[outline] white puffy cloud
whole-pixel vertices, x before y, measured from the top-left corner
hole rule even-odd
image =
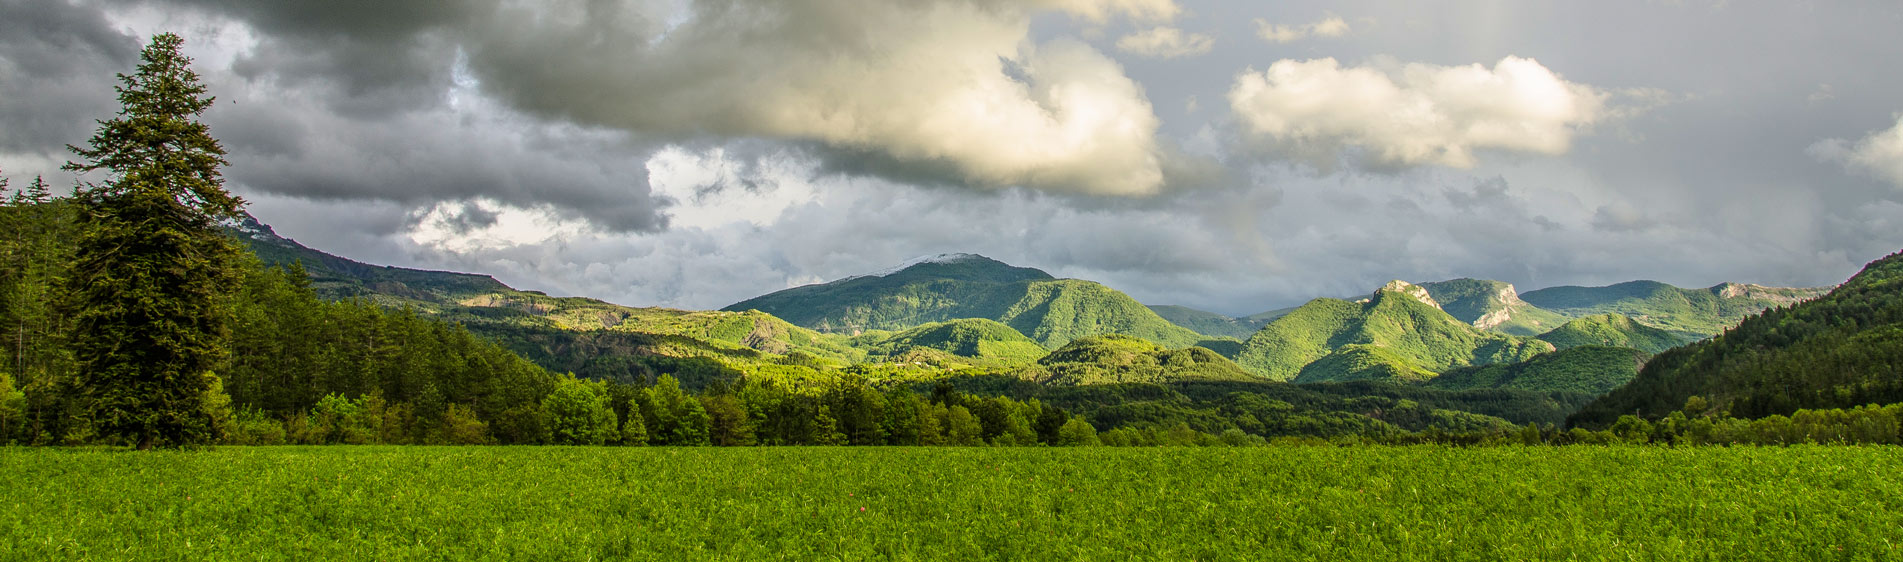
[[[1851,170],[1870,175],[1903,189],[1903,114],[1898,114],[1896,125],[1889,129],[1873,133],[1853,143],[1842,139],[1830,139],[1813,144],[1809,150],[1812,155],[1824,160],[1839,162]]]
[[[656,195],[672,199],[674,204],[665,209],[671,227],[713,228],[735,223],[763,226],[773,223],[787,208],[813,200],[816,191],[809,179],[814,175],[811,164],[797,160],[795,156],[782,152],[765,155],[730,155],[725,146],[695,152],[679,146],[669,146],[652,155],[646,163],[650,184]]]
[[[1227,97],[1246,134],[1272,152],[1327,168],[1350,156],[1372,166],[1394,168],[1422,165],[1470,168],[1476,165],[1475,150],[1488,149],[1554,155],[1568,152],[1573,136],[1603,117],[1607,95],[1587,85],[1568,82],[1533,59],[1508,56],[1489,68],[1480,65],[1446,66],[1418,63],[1398,65],[1383,61],[1364,67],[1343,67],[1333,58],[1277,61],[1265,72],[1247,71],[1237,77]]]
[[[1056,12],[1095,22],[1117,17],[1145,21],[1172,18],[1178,9],[1170,0],[933,0],[871,3],[858,0],[696,0],[674,14],[616,2],[508,4],[466,41],[470,64],[487,92],[536,113],[675,139],[706,135],[816,141],[847,159],[868,159],[897,175],[993,188],[1018,185],[1055,191],[1118,195],[1154,193],[1164,184],[1164,162],[1155,137],[1158,120],[1142,88],[1114,61],[1082,42],[1060,38],[1039,42],[1030,37],[1030,23],[1036,15]]]
[[[1331,38],[1344,36],[1351,31],[1351,26],[1343,19],[1332,14],[1319,21],[1307,24],[1275,24],[1264,19],[1254,20],[1259,37],[1273,43],[1288,43],[1312,37],[1320,37]]]
[[[1129,34],[1119,39],[1116,44],[1117,48],[1123,52],[1157,58],[1173,58],[1205,54],[1211,51],[1214,45],[1214,38],[1207,34],[1193,33],[1186,33],[1175,27],[1160,26]]]

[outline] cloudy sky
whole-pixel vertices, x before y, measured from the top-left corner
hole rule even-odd
[[[116,106],[111,87],[153,32],[177,31],[220,103],[204,116],[230,152],[229,185],[260,219],[307,245],[370,263],[489,273],[517,287],[643,306],[714,308],[769,291],[871,271],[920,255],[966,251],[1112,285],[1146,301],[1242,314],[1366,291],[1389,279],[1495,278],[1529,288],[1650,278],[1690,287],[1732,281],[1779,285],[1832,285],[1903,245],[1903,30],[1903,3],[1880,1],[1403,1],[1289,2],[1168,0],[0,0],[0,171],[17,180],[37,173],[70,186],[58,166]]]

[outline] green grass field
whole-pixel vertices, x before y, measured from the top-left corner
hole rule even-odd
[[[1903,451],[1889,447],[1702,448],[1386,448],[1109,449],[773,448],[769,449],[348,447],[337,446],[170,452],[0,448],[0,560],[394,560],[427,559],[612,560],[618,559],[1205,560],[1600,560],[1873,560],[1903,558]]]

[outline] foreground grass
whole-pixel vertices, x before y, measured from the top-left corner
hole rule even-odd
[[[1903,558],[1903,451],[1893,448],[1438,448],[1083,449],[781,448],[741,449],[291,447],[143,453],[120,451],[0,448],[0,560],[237,559],[525,559],[734,559],[1264,560],[1751,559],[1776,560]]]

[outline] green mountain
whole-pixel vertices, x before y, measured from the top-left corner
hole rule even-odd
[[[1825,296],[1786,308],[1769,309],[1719,336],[1659,354],[1630,383],[1587,405],[1570,420],[1575,425],[1604,426],[1625,413],[1657,418],[1685,406],[1689,398],[1699,396],[1711,408],[1747,418],[1790,414],[1799,409],[1828,409],[1903,402],[1903,252],[1869,263],[1861,272]]]
[[[1727,283],[1704,289],[1685,289],[1654,281],[1635,281],[1603,287],[1560,286],[1520,294],[1521,299],[1540,308],[1574,318],[1611,313],[1627,316],[1642,324],[1698,338],[1709,337],[1735,325],[1743,319],[1770,308],[1787,306],[1817,297],[1827,292],[1829,288],[1776,288],[1742,284]]]
[[[988,319],[1003,323],[1053,350],[1077,338],[1107,334],[1131,335],[1172,347],[1193,346],[1208,338],[1166,320],[1127,295],[1094,282],[1053,278],[1040,270],[1016,267],[973,254],[949,254],[917,259],[884,272],[780,291],[725,307],[726,311],[758,310],[821,332],[855,334],[868,330],[902,330],[929,323],[968,318]]]
[[[1572,320],[1549,332],[1539,335],[1538,339],[1551,343],[1562,350],[1584,346],[1604,346],[1628,348],[1654,354],[1698,340],[1683,333],[1669,331],[1645,325],[1619,314],[1600,314]]]
[[[1112,334],[1077,339],[1050,353],[1038,361],[1038,368],[1031,371],[1030,377],[1044,384],[1069,386],[1120,383],[1163,383],[1195,380],[1228,381],[1259,380],[1229,360],[1214,352],[1200,347],[1169,349],[1139,338]]]
[[[1168,305],[1152,305],[1148,307],[1161,317],[1174,324],[1207,336],[1228,337],[1240,340],[1248,338],[1266,324],[1268,320],[1257,321],[1251,318],[1236,318],[1180,306]]]
[[[1541,391],[1551,392],[1556,391],[1603,394],[1633,379],[1650,355],[1630,348],[1587,345],[1540,355],[1523,362],[1456,368],[1425,382],[1427,387],[1454,390],[1490,388]]]
[[[760,312],[713,312],[627,307],[589,298],[549,296],[540,292],[516,290],[488,276],[369,265],[314,250],[281,236],[249,216],[229,229],[267,265],[300,266],[306,270],[318,295],[328,299],[364,299],[391,308],[405,308],[419,314],[460,324],[552,370],[564,370],[595,378],[611,379],[650,372],[657,364],[647,358],[708,358],[742,366],[811,363],[818,366],[842,366],[864,360],[865,352],[847,345],[844,337],[817,333]]]
[[[1558,327],[1568,321],[1565,316],[1539,308],[1521,300],[1513,285],[1501,281],[1466,279],[1453,280],[1420,284],[1444,311],[1458,319],[1477,328],[1515,335],[1532,336],[1544,333]]]
[[[980,366],[1007,366],[1032,364],[1050,352],[1041,345],[1004,324],[985,319],[961,319],[929,324],[896,333],[871,332],[852,339],[853,345],[867,351],[869,358],[891,362],[945,362],[970,364]],[[945,358],[958,358],[949,362]]]
[[[1553,345],[1537,340],[1480,330],[1444,312],[1424,288],[1395,280],[1363,303],[1333,299],[1317,299],[1268,324],[1246,342],[1237,362],[1253,373],[1274,380],[1309,382],[1365,378],[1372,369],[1404,374],[1403,378],[1415,378],[1421,372],[1438,372],[1461,366],[1520,361],[1554,349]],[[1309,366],[1345,349],[1346,354],[1310,371]],[[1365,347],[1348,348],[1351,343]]]

